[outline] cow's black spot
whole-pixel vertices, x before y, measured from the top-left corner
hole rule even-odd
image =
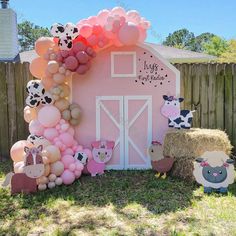
[[[52,101],[52,99],[47,96],[45,96],[45,100],[47,103],[51,103]]]
[[[45,89],[43,87],[42,92],[43,95],[45,93]]]
[[[39,106],[40,105],[40,101],[38,101],[36,106]]]
[[[33,87],[37,89],[39,86],[39,84],[38,83],[34,83]]]
[[[190,125],[192,121],[192,117],[188,118],[188,122]]]
[[[76,29],[75,27],[73,30],[73,33],[77,33],[78,31],[77,27]]]
[[[68,48],[72,48],[72,42],[69,42],[67,46]]]
[[[177,124],[181,124],[179,123],[183,122],[181,118],[180,117],[176,119],[173,121]]]
[[[39,97],[41,97],[37,94],[34,94],[34,98]]]
[[[72,40],[72,37],[71,36],[67,36],[68,41],[69,40]]]
[[[29,90],[26,86],[26,92],[29,93]]]
[[[67,45],[68,41],[68,40],[64,40],[64,41]]]
[[[37,102],[37,100],[33,99],[35,100],[31,100],[30,103],[30,104],[34,106]]]
[[[57,28],[59,32],[63,33],[64,31],[64,27],[62,26],[58,26]]]
[[[185,117],[191,112],[188,110],[181,110],[180,114],[184,117]]]

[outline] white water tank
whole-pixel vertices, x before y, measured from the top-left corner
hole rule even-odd
[[[9,0],[1,0],[0,17],[0,61],[15,61],[19,53],[18,42],[17,18],[17,16],[15,12],[11,9],[7,7],[8,1]]]

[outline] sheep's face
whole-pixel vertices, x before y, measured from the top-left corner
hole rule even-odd
[[[227,171],[225,166],[220,166],[222,167],[216,166],[218,167],[204,166],[202,170],[203,177],[209,182],[214,183],[220,183],[224,181],[227,177]]]

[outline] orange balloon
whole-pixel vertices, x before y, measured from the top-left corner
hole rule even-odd
[[[35,108],[31,108],[28,106],[27,105],[24,109],[24,120],[28,123],[29,123],[33,120],[37,118],[37,110]]]
[[[46,60],[40,57],[36,58],[30,63],[30,71],[33,76],[40,79],[41,78],[45,76],[45,71],[47,67],[47,63],[48,63]]]
[[[59,148],[53,145],[50,145],[46,147],[45,148],[43,151],[43,155],[47,157],[50,163],[53,163],[59,160],[60,160],[61,156]]]
[[[29,142],[25,140],[21,140],[17,142],[11,147],[10,153],[11,157],[11,159],[15,162],[19,162],[24,160],[25,153],[24,151],[24,147],[33,147],[33,145]]]
[[[54,80],[52,78],[48,77],[46,77],[46,76],[42,78],[42,83],[44,87],[47,91],[51,89],[55,84]]]
[[[47,37],[42,37],[38,39],[35,43],[35,49],[36,53],[40,56],[42,56],[48,52],[46,51],[50,48],[52,48],[56,45],[55,44],[53,40],[53,38]]]
[[[50,166],[51,165],[47,164],[45,166],[44,176],[48,176],[50,173]]]

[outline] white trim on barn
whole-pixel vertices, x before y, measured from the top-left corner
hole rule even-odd
[[[136,77],[137,76],[136,71],[136,52],[132,51],[112,51],[111,54],[111,78],[121,77],[122,78]],[[115,71],[115,56],[117,56],[118,55],[132,55],[133,57],[133,73],[129,74],[116,74]]]

